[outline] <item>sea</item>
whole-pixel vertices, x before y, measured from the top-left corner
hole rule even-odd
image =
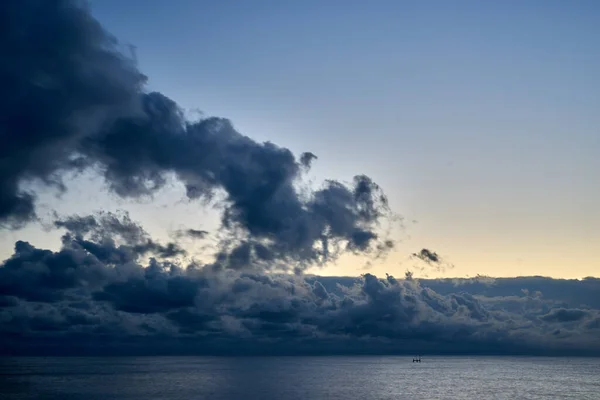
[[[600,399],[600,358],[468,357],[423,357],[421,363],[412,363],[412,357],[382,356],[344,357],[340,356],[306,357],[104,357],[82,358],[69,357],[57,358],[0,358],[0,400],[30,399],[91,400],[188,400],[197,399],[236,400],[269,399],[286,400],[332,399],[346,400],[397,399],[467,399],[471,400],[486,399]]]

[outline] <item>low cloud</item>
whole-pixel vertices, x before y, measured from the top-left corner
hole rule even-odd
[[[114,351],[147,354],[188,352],[202,354],[269,354],[276,351],[288,354],[361,353],[411,353],[417,352],[489,354],[515,353],[524,354],[600,354],[597,322],[600,315],[598,308],[580,306],[569,292],[585,286],[598,290],[600,282],[544,280],[546,287],[557,286],[567,290],[544,293],[544,286],[527,284],[526,277],[481,284],[475,278],[458,283],[450,280],[405,280],[388,275],[384,280],[370,274],[355,278],[300,276],[253,269],[217,268],[212,264],[178,263],[155,253],[146,263],[143,252],[136,250],[136,243],[147,240],[141,227],[122,215],[106,215],[64,219],[56,225],[72,229],[64,233],[62,249],[56,252],[36,248],[25,242],[17,242],[14,255],[0,266],[0,333],[5,353],[37,352],[42,345],[44,352],[60,354],[91,351],[91,343],[111,347]]]

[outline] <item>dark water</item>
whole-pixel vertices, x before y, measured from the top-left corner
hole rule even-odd
[[[411,362],[411,357],[305,357],[271,358],[148,357],[124,358],[0,358],[0,400],[22,399],[101,400],[166,399],[174,400],[211,399],[276,399],[280,400],[309,399],[524,399],[600,399],[600,359],[472,357],[425,358],[421,364]]]

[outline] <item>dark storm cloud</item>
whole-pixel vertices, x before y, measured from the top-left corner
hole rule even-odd
[[[63,0],[43,2],[29,0],[2,2],[2,15],[6,20],[2,32],[7,62],[1,70],[9,94],[2,103],[0,166],[0,220],[7,224],[27,221],[35,216],[34,198],[19,188],[35,177],[47,184],[61,185],[60,174],[69,169],[91,168],[103,175],[111,190],[121,197],[132,198],[149,195],[162,188],[171,176],[184,183],[189,199],[213,199],[217,193],[224,193],[222,225],[230,236],[223,249],[225,253],[237,253],[235,266],[275,259],[280,260],[279,266],[300,271],[308,265],[329,261],[342,252],[380,252],[391,244],[378,233],[379,222],[389,214],[387,200],[380,189],[369,177],[358,175],[349,186],[330,180],[316,192],[301,195],[296,186],[316,156],[308,151],[297,160],[291,151],[271,143],[258,143],[236,131],[227,119],[212,117],[190,122],[176,103],[161,93],[143,91],[144,78],[129,59],[119,52],[116,40],[107,34],[79,2]],[[79,225],[84,229],[94,221],[71,220],[62,222],[64,227]],[[240,258],[245,250],[245,261]]]

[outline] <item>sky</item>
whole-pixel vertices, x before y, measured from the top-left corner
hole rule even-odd
[[[592,171],[598,171],[597,115],[592,112],[598,102],[597,2],[382,2],[367,7],[364,2],[237,2],[95,1],[88,7],[76,0],[8,0],[0,3],[0,48],[4,53],[0,79],[5,94],[0,99],[0,255],[0,354],[208,354],[410,353],[465,354],[600,354],[600,312],[597,244],[600,214],[595,206],[600,192]]]
[[[201,2],[190,0],[171,2],[155,1],[98,1],[93,4],[94,14],[123,41],[134,44],[142,70],[150,76],[149,83],[188,108],[230,118],[239,130],[257,140],[271,140],[297,152],[310,151],[321,157],[312,168],[316,181],[330,177],[347,180],[360,171],[370,176],[386,190],[393,209],[404,217],[406,229],[401,236],[405,242],[396,255],[372,270],[379,275],[404,269],[397,264],[414,248],[431,247],[448,256],[456,267],[447,274],[457,276],[484,274],[495,276],[540,275],[563,277],[597,276],[600,256],[589,249],[600,243],[598,203],[600,196],[597,173],[600,169],[599,98],[600,30],[596,24],[600,9],[595,1],[507,1],[503,2],[381,1],[368,5],[361,1],[251,2]],[[323,273],[358,274],[362,266],[350,261]]]
[[[596,23],[600,8],[595,1],[418,2],[382,1],[369,5],[359,1],[243,2],[104,0],[91,2],[93,15],[126,46],[133,45],[140,68],[149,78],[148,86],[168,95],[188,111],[229,118],[238,130],[258,141],[270,140],[297,153],[309,150],[319,157],[310,173],[316,185],[328,178],[350,180],[355,173],[366,173],[386,190],[392,209],[404,218],[403,228],[393,228],[400,243],[391,257],[370,267],[374,274],[397,273],[409,267],[406,256],[424,246],[445,254],[455,267],[439,274],[447,276],[500,276],[539,275],[561,277],[597,276],[600,256],[589,249],[600,243],[598,202],[600,191],[595,171],[600,171],[598,121],[600,52],[600,31]],[[151,205],[125,204],[94,194],[92,200],[67,193],[60,201],[48,194],[50,206],[89,211],[93,208],[124,208],[159,236],[188,222],[191,213],[206,230],[218,229],[216,218],[200,207],[182,207],[172,193],[163,194],[167,214]],[[349,258],[318,272],[331,275],[356,275],[363,272],[364,261]],[[3,232],[2,254],[10,254],[14,237]],[[34,232],[44,244],[58,245],[58,237]],[[72,186],[86,194],[90,191],[87,178]]]

